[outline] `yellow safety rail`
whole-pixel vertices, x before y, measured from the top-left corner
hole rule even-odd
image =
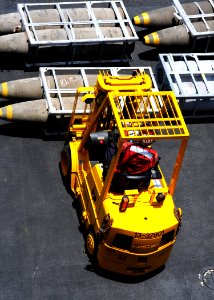
[[[147,91],[151,90],[152,86],[152,82],[151,77],[147,74],[143,72],[140,72],[134,76],[112,76],[107,74],[103,72],[103,75],[101,72],[98,76],[96,87],[97,89],[101,91],[106,92],[114,90],[125,90],[123,91],[131,90],[142,91]]]
[[[137,139],[135,140],[144,139],[162,139],[160,138],[169,139],[190,136],[182,115],[174,93],[169,91],[165,92],[123,92],[111,91],[108,95],[111,107],[122,139]]]

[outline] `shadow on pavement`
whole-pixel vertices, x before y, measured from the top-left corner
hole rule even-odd
[[[148,280],[153,277],[162,272],[165,268],[165,266],[163,266],[156,270],[147,274],[138,276],[125,276],[108,271],[102,269],[98,267],[91,264],[90,264],[85,267],[85,270],[92,272],[94,272],[98,275],[104,278],[119,282],[132,284],[137,283],[139,283]]]

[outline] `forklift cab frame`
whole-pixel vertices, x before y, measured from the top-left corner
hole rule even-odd
[[[168,258],[180,227],[182,211],[176,208],[172,197],[174,193],[186,147],[189,135],[186,125],[173,92],[162,92],[152,91],[148,78],[144,74],[122,78],[100,74],[95,88],[79,88],[77,92],[74,107],[82,94],[82,101],[91,106],[90,113],[87,117],[82,117],[82,123],[76,122],[75,109],[71,118],[69,129],[70,137],[65,145],[61,158],[62,172],[65,176],[69,175],[70,187],[80,202],[81,210],[81,219],[87,228],[86,248],[90,258],[96,258],[100,267],[108,270],[127,275],[141,275],[156,269],[164,264]],[[157,169],[161,175],[161,180],[152,179],[147,189],[143,190],[136,188],[126,189],[121,193],[111,191],[112,180],[122,149],[124,141],[138,141],[165,140],[177,139],[181,141],[170,182],[166,183],[160,165]],[[111,161],[106,177],[103,176],[103,166],[102,162],[90,159],[90,134],[95,133],[102,135],[105,132],[117,133],[118,137],[116,144],[117,150]],[[102,138],[101,144],[108,143],[108,139]]]

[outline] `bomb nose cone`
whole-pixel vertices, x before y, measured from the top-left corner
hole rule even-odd
[[[166,8],[162,8],[146,12],[142,12],[142,13],[138,15],[133,18],[133,23],[138,26],[143,27],[166,27],[171,26],[174,24],[176,24],[174,15],[175,11],[175,8],[173,7],[164,7]]]
[[[154,32],[148,35],[144,36],[144,43],[145,45],[149,45],[153,46],[152,45],[156,46],[160,44],[161,43],[160,39],[159,34],[158,32]]]
[[[150,18],[148,13],[146,12],[141,13],[143,14],[138,15],[133,18],[133,24],[137,25],[138,26],[148,26],[150,23]]]
[[[10,105],[0,108],[0,119],[1,119],[5,120],[10,121],[13,119],[13,109],[12,105]]]
[[[0,84],[0,96],[3,98],[7,98],[8,94],[8,86],[7,82],[4,82]]]
[[[134,16],[136,17],[133,17],[132,21],[134,25],[140,25],[140,20],[139,16]]]

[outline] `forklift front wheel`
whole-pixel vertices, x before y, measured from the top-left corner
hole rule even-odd
[[[68,146],[65,146],[62,151],[61,154],[61,170],[63,177],[67,177],[69,173],[69,172],[71,169],[71,158],[70,151]]]

